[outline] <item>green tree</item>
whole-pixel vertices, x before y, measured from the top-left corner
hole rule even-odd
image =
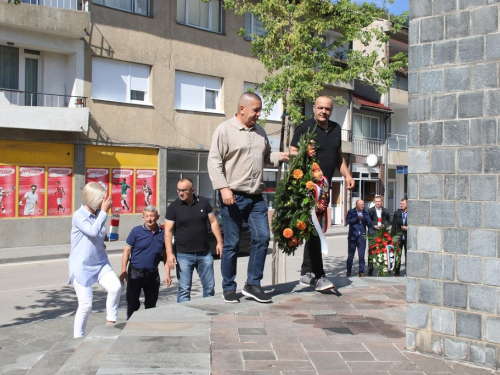
[[[391,84],[394,73],[407,65],[404,54],[392,58],[390,63],[375,50],[371,52],[367,49],[349,50],[346,60],[341,61],[331,56],[332,52],[348,43],[359,41],[366,47],[374,43],[380,48],[388,40],[390,31],[397,32],[406,18],[404,16],[393,19],[388,23],[389,29],[374,26],[374,21],[387,16],[384,9],[368,3],[359,5],[348,0],[224,0],[224,8],[233,10],[238,16],[250,13],[259,18],[267,35],[252,35],[251,52],[264,66],[268,73],[258,90],[268,99],[267,110],[281,98],[284,108],[293,123],[298,124],[303,120],[301,107],[296,104],[306,100],[313,101],[327,84],[338,82],[349,82],[356,78],[368,84],[376,86],[378,91],[386,92]],[[324,36],[327,31],[334,31],[340,33],[340,37],[332,42],[326,44]],[[239,29],[239,36],[245,35],[245,29]],[[341,98],[337,98],[338,104],[345,104]]]

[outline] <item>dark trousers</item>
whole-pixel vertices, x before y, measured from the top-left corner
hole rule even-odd
[[[140,308],[140,303],[139,298],[143,289],[145,298],[144,305],[145,309],[156,307],[156,303],[158,298],[160,283],[160,278],[158,270],[151,272],[144,272],[138,271],[129,267],[128,272],[127,290],[126,294],[127,304],[127,321],[132,314]]]
[[[407,250],[406,241],[406,240],[402,240],[401,242],[401,246],[400,247],[402,251],[404,249],[405,268],[406,269]],[[395,267],[394,272],[396,275],[399,275],[400,271],[400,269],[402,261],[402,253],[401,255],[401,262],[399,266],[397,267]]]
[[[311,234],[310,239],[305,244],[303,256],[303,261],[301,269],[301,275],[305,275],[306,273],[310,272],[314,273],[316,279],[318,279],[325,275],[323,267],[323,260],[321,250],[321,242],[319,237]]]
[[[365,263],[365,259],[366,239],[364,236],[360,236],[353,240],[348,238],[348,249],[347,268],[347,272],[350,273],[352,268],[354,256],[357,248],[358,252],[359,264],[359,273],[364,273]]]

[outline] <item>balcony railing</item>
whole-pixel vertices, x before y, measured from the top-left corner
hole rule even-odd
[[[388,138],[388,150],[391,151],[407,151],[407,135],[393,134]]]
[[[13,106],[30,106],[53,107],[86,107],[86,97],[54,94],[40,93],[22,91],[6,89],[0,89],[0,107]]]
[[[365,138],[357,138],[353,135],[353,154],[362,156],[366,156],[370,154],[374,154],[378,156],[382,156],[383,147],[381,139]]]
[[[341,129],[341,140],[347,142],[351,142],[351,131],[346,129]]]
[[[394,75],[393,78],[392,87],[395,88],[403,90],[408,91],[408,78],[405,76]]]
[[[73,10],[84,11],[88,11],[88,0],[21,0],[22,3],[37,5],[52,7],[56,8]]]

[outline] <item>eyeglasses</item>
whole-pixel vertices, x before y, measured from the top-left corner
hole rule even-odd
[[[188,188],[190,189],[177,189],[177,192],[180,193],[185,193],[189,192],[192,188]]]

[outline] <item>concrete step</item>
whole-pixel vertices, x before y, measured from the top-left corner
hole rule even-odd
[[[126,323],[119,323],[112,325],[103,325],[95,327],[80,343],[73,352],[59,368],[51,374],[59,374],[63,375],[76,374],[96,374],[101,366],[104,362],[109,351],[118,337]]]

